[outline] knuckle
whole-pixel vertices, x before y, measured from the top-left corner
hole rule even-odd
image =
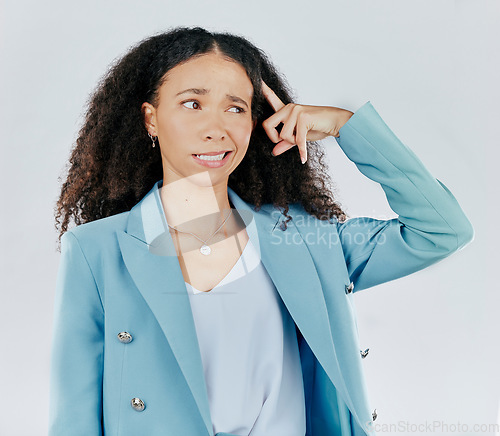
[[[286,133],[282,135],[279,136],[286,141],[292,143],[293,145],[293,136],[292,136],[289,134]]]

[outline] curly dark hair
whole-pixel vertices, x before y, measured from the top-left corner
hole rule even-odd
[[[300,162],[299,153],[294,153],[286,158],[272,157],[269,151],[276,145],[270,140],[261,123],[275,112],[262,94],[261,79],[265,82],[285,104],[293,103],[292,94],[286,82],[264,52],[243,37],[227,33],[212,33],[201,27],[178,27],[169,31],[155,34],[139,42],[112,64],[87,101],[85,119],[65,169],[69,166],[67,177],[61,188],[60,196],[55,206],[56,229],[60,226],[59,241],[68,228],[71,215],[78,225],[130,210],[163,176],[162,161],[159,147],[152,148],[140,106],[147,101],[157,108],[160,89],[166,72],[192,57],[217,52],[237,62],[246,70],[254,89],[251,105],[252,119],[257,121],[246,155],[240,164],[229,176],[228,184],[242,199],[254,205],[257,211],[265,202],[281,208],[287,222],[292,218],[288,216],[289,204],[300,203],[306,212],[324,220],[334,217],[343,222],[347,217],[332,195],[333,183],[329,177],[327,165],[323,162],[324,154],[323,148],[315,142],[308,142],[308,160],[304,165]]]

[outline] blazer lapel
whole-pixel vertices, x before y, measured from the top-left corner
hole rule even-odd
[[[130,210],[126,231],[117,232],[120,247],[125,264],[133,280],[161,327],[192,393],[206,426],[208,433],[212,436],[213,430],[210,416],[208,398],[199,348],[188,295],[173,243],[168,230],[159,198],[155,193],[159,187],[157,182],[146,196]]]
[[[210,435],[213,431],[201,356],[188,294],[173,242],[168,227],[158,190],[163,185],[160,179],[140,202],[135,205],[129,213],[126,230],[117,232],[121,252],[126,266],[134,282],[159,323],[188,384]],[[246,224],[247,232],[278,292],[304,338],[329,377],[336,386],[340,388],[346,398],[348,390],[341,375],[330,329],[330,323],[321,285],[314,263],[308,249],[294,224],[291,220],[285,233],[280,229],[279,222],[283,215],[269,204],[263,205],[257,213],[251,205],[243,200],[228,186],[228,196]],[[352,406],[350,398],[344,399]]]

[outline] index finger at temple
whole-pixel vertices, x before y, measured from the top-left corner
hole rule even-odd
[[[271,106],[276,111],[277,111],[284,107],[285,105],[274,92],[262,79],[262,90],[265,97]]]

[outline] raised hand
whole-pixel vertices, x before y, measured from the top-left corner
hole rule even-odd
[[[298,147],[302,163],[305,163],[307,159],[307,150],[306,141],[314,141],[323,139],[328,136],[338,137],[340,128],[346,123],[353,114],[353,112],[336,107],[303,105],[291,103],[285,105],[274,92],[263,80],[262,87],[264,96],[276,113],[261,123],[269,138],[276,144],[272,151],[273,155],[277,156],[294,146]],[[284,123],[280,133],[275,129],[280,123]]]

